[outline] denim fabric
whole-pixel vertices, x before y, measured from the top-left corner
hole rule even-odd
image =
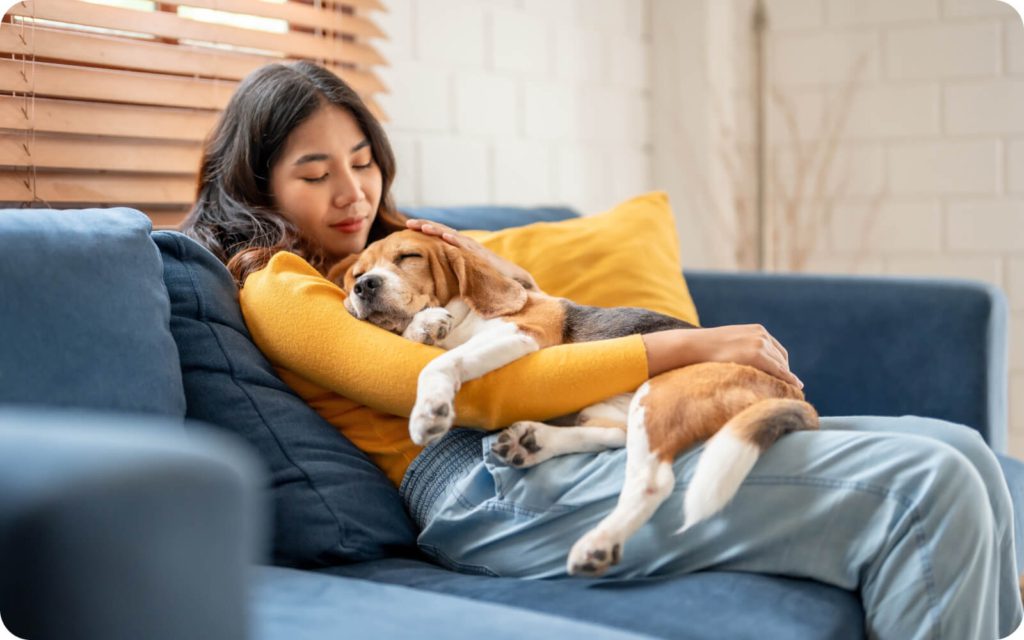
[[[720,514],[680,535],[672,535],[683,523],[682,496],[702,447],[693,448],[675,462],[676,490],[643,528],[624,545],[622,562],[608,574],[616,579],[679,575],[705,570],[742,571],[814,579],[842,589],[857,589],[864,601],[868,633],[878,638],[992,638],[1010,633],[1021,619],[1011,497],[995,457],[977,434],[961,426],[925,418],[825,418],[822,432],[798,432],[785,437],[763,455],[733,501]],[[438,477],[447,488],[431,507],[418,543],[440,563],[459,570],[519,578],[563,578],[569,547],[609,513],[617,498],[625,468],[625,450],[563,456],[524,471],[503,465],[489,453],[494,434],[482,439],[479,460],[457,479]]]
[[[400,207],[401,212],[412,218],[420,218],[438,222],[459,230],[495,230],[523,226],[537,222],[554,222],[578,217],[578,213],[567,207],[460,206],[439,208],[435,207]]]
[[[150,239],[151,222],[138,211],[120,208],[75,210],[0,209],[0,279],[3,301],[0,305],[0,404],[32,405],[139,412],[180,418],[186,412],[175,344],[170,332],[168,295],[163,284],[160,257]]]
[[[293,566],[321,566],[415,553],[415,534],[394,487],[373,463],[284,384],[250,338],[237,303],[237,291],[228,271],[210,252],[180,233],[165,231],[152,234],[164,257],[165,278],[172,306],[171,329],[179,348],[189,416],[237,433],[254,445],[271,472],[275,518],[274,557],[276,563]]]
[[[792,370],[806,383],[805,394],[822,415],[922,415],[966,425],[978,430],[996,452],[1005,452],[1007,415],[1007,314],[1005,298],[997,288],[981,283],[956,280],[711,272],[686,271],[687,283],[705,326],[760,322],[788,349]]]

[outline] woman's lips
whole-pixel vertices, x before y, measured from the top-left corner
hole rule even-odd
[[[354,219],[344,220],[330,227],[343,233],[355,233],[361,230],[365,222],[365,218],[356,218]]]

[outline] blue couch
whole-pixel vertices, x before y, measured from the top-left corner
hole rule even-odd
[[[252,638],[415,637],[419,638],[626,637],[835,639],[863,637],[862,609],[856,595],[814,582],[769,576],[719,572],[627,582],[579,579],[527,581],[454,573],[425,561],[415,549],[415,534],[394,489],[368,460],[288,389],[249,340],[228,273],[210,254],[180,233],[151,230],[148,219],[129,208],[73,211],[0,210],[0,577],[0,615],[11,632],[28,638]],[[760,321],[787,346],[811,400],[824,415],[919,413],[972,425],[1001,453],[1006,441],[1006,310],[1000,292],[982,284],[954,281],[688,272],[687,277],[704,325]],[[490,228],[573,215],[565,210],[482,209],[411,211],[465,227]],[[1024,468],[1016,460],[1000,457],[1016,500],[1024,491]]]

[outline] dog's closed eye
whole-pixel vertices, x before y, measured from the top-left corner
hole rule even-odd
[[[422,254],[416,253],[403,253],[398,256],[395,260],[395,264],[400,264],[405,260],[421,258],[423,257]]]

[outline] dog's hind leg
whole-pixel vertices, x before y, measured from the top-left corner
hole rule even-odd
[[[600,403],[589,406],[581,411],[577,417],[577,424],[570,426],[558,426],[532,421],[516,422],[503,431],[492,447],[492,453],[508,465],[521,468],[530,467],[557,456],[574,453],[595,452],[624,446],[626,439],[626,427],[628,406],[633,394],[620,394]]]
[[[554,457],[572,453],[593,452],[622,447],[626,441],[625,429],[610,427],[572,426],[560,427],[532,421],[521,421],[513,424],[504,430],[492,446],[494,455],[510,466],[521,468],[531,467]]]
[[[628,422],[628,409],[634,393],[626,393],[617,395],[602,402],[591,405],[580,411],[578,425],[583,426],[616,427],[625,430]]]
[[[592,530],[579,539],[571,549],[567,562],[567,570],[572,575],[583,574],[593,576],[600,576],[621,559],[623,545],[653,514],[670,494],[675,484],[672,460],[653,454],[648,439],[644,411],[641,402],[649,387],[646,383],[638,391],[630,407],[626,447],[627,451],[626,474],[624,485],[617,504],[613,511]]]

